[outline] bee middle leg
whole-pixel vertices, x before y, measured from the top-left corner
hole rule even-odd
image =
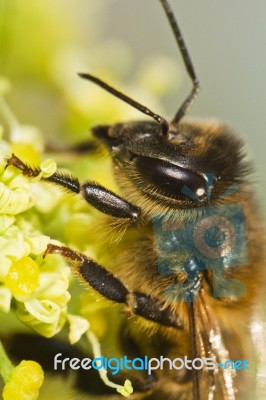
[[[67,247],[60,246],[49,244],[45,254],[52,254],[56,253],[61,255],[75,263],[74,272],[84,281],[106,298],[115,302],[126,304],[133,314],[137,315],[162,325],[177,328],[181,327],[177,322],[175,317],[172,314],[170,308],[163,308],[159,303],[159,301],[143,293],[128,290],[122,282],[102,266],[85,256],[84,254],[74,251]]]

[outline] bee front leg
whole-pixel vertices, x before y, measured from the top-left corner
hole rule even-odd
[[[81,190],[82,195],[85,200],[91,205],[95,208],[104,213],[113,217],[120,218],[129,219],[133,221],[137,221],[140,216],[140,209],[114,193],[108,190],[102,186],[96,183],[92,182],[87,182],[82,185]]]
[[[181,328],[172,314],[170,308],[163,308],[158,301],[142,293],[136,292],[131,292],[125,287],[123,283],[110,272],[100,265],[83,254],[72,250],[67,247],[63,247],[51,244],[49,244],[45,253],[45,255],[50,254],[59,254],[63,256],[76,264],[73,268],[75,274],[106,298],[115,302],[126,304],[130,309],[132,313],[147,319],[158,323],[158,324],[176,328]]]
[[[138,220],[140,216],[140,209],[119,196],[100,185],[92,181],[86,182],[82,185],[77,178],[67,174],[56,171],[55,173],[48,177],[42,177],[42,180],[51,182],[66,189],[67,191],[78,194],[80,193],[86,202],[95,208],[104,213],[113,217],[125,219],[134,222]],[[16,155],[13,154],[7,161],[7,166],[11,165],[22,171],[23,175],[34,177],[38,176],[41,172],[40,168],[32,168],[19,159]]]
[[[95,152],[98,148],[97,144],[92,140],[88,140],[71,145],[63,145],[56,143],[52,142],[48,142],[45,147],[45,151],[49,153],[61,154],[72,155],[77,155],[77,156],[89,154]]]

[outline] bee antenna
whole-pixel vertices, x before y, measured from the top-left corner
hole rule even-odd
[[[144,106],[123,93],[112,87],[108,84],[95,76],[88,73],[79,73],[78,75],[82,78],[93,82],[108,92],[112,94],[116,97],[120,99],[133,107],[143,113],[152,118],[161,125],[162,129],[163,136],[167,136],[169,128],[168,122],[162,117],[159,115],[155,113],[145,106]]]
[[[188,111],[199,92],[200,88],[199,81],[193,67],[192,60],[190,56],[183,37],[173,12],[167,0],[160,0],[169,22],[175,37],[177,44],[182,56],[187,72],[193,83],[193,87],[190,93],[181,106],[178,110],[173,120],[173,122],[177,124],[181,119]]]

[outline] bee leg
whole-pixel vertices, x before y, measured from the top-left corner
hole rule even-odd
[[[133,314],[137,315],[165,326],[180,328],[181,327],[171,312],[170,308],[162,308],[158,302],[158,301],[142,293],[136,292],[131,292],[125,287],[123,283],[110,272],[103,267],[87,257],[83,254],[72,250],[66,247],[49,244],[44,255],[58,253],[77,264],[73,268],[74,272],[84,281],[105,297],[110,300],[128,305]]]
[[[52,182],[67,189],[70,192],[79,194],[80,193],[86,202],[102,212],[113,217],[127,219],[133,221],[139,220],[140,215],[140,209],[119,196],[100,185],[94,182],[86,182],[81,185],[78,179],[70,175],[59,172],[56,172],[48,177],[42,177],[42,180]],[[41,172],[40,168],[34,168],[30,167],[13,154],[7,161],[7,166],[11,165],[21,170],[23,174],[30,177],[37,177]]]
[[[93,141],[88,139],[88,140],[80,142],[76,144],[72,145],[62,145],[57,143],[49,142],[46,144],[45,148],[46,152],[51,153],[53,153],[80,155],[91,153],[98,149],[98,148],[97,144]]]
[[[129,219],[135,221],[139,219],[140,215],[140,209],[119,196],[100,185],[96,183],[92,182],[87,182],[81,186],[81,192],[84,199],[91,205],[100,211],[111,216],[119,218]]]

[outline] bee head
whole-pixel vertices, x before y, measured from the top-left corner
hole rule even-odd
[[[185,208],[200,207],[213,203],[232,184],[240,181],[247,169],[243,166],[242,142],[226,127],[215,122],[182,122],[170,125],[168,138],[162,134],[160,125],[154,122],[141,121],[109,126],[99,126],[94,128],[93,132],[96,137],[101,140],[108,149],[113,160],[118,183],[127,193],[134,190],[146,198],[161,203],[170,205],[175,208]]]

